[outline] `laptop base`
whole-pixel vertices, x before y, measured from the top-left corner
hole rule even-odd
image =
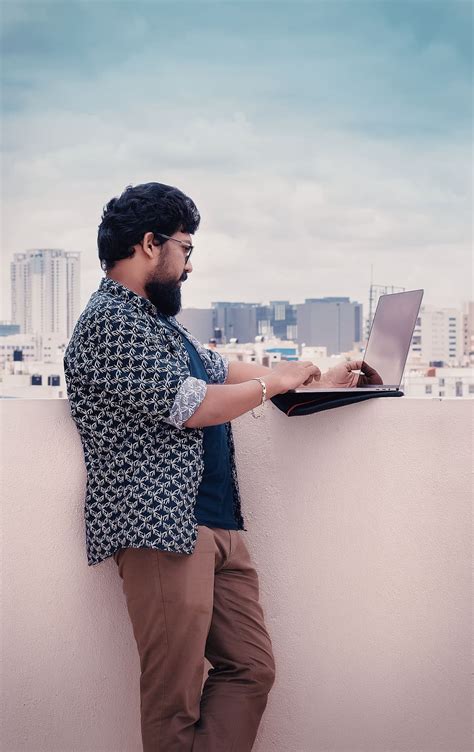
[[[351,387],[334,387],[325,389],[323,388],[299,387],[288,391],[290,392],[304,394],[309,393],[315,395],[321,394],[344,393],[352,393],[367,392],[371,393],[385,391],[395,392],[400,390],[398,385],[386,385],[384,386],[373,386]]]
[[[341,394],[323,393],[316,396],[314,391],[307,394],[292,392],[276,395],[271,398],[272,403],[289,417],[304,415],[308,415],[317,412],[343,406],[357,402],[363,401],[374,398],[385,397],[400,397],[404,396],[403,390],[389,391],[379,391],[367,393],[362,393],[359,389],[355,395],[352,388],[352,394]]]

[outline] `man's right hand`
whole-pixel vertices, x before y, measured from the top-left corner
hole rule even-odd
[[[243,382],[235,384],[207,384],[206,394],[202,402],[192,415],[183,424],[183,428],[202,428],[207,426],[221,424],[232,420],[259,405],[261,401],[262,391],[260,384],[252,378]],[[319,381],[321,373],[319,368],[309,361],[284,361],[274,367],[262,377],[267,385],[266,398],[270,399],[274,396],[303,385],[307,386],[314,381]]]
[[[307,386],[314,382],[318,382],[321,377],[321,372],[319,368],[310,361],[283,361],[272,368],[271,374],[265,379],[267,383],[271,381],[275,384],[274,394],[281,394],[300,386]]]

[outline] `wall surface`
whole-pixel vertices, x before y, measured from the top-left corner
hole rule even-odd
[[[260,596],[275,653],[277,674],[254,748],[255,752],[461,752],[471,750],[470,675],[470,537],[472,401],[409,399],[376,399],[304,417],[288,418],[269,402],[265,417],[255,421],[249,413],[233,422],[244,515],[248,531],[243,534],[260,577]],[[9,752],[139,752],[139,660],[114,559],[89,568],[86,564],[83,525],[84,469],[82,449],[66,400],[6,400],[0,403],[2,415],[3,529],[3,710],[2,751]]]

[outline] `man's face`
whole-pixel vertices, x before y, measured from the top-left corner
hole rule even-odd
[[[188,274],[192,269],[191,261],[185,262],[186,248],[179,243],[174,241],[179,240],[188,245],[192,245],[192,237],[189,233],[178,231],[171,236],[174,240],[167,240],[163,245],[156,248],[156,263],[153,270],[144,286],[147,296],[161,314],[168,316],[175,316],[181,309],[181,283],[187,279]]]

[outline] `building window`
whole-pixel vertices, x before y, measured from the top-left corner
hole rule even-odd
[[[444,387],[445,385],[445,380],[444,378],[440,378],[439,381],[439,385],[440,387]]]
[[[275,320],[285,320],[286,316],[286,305],[284,304],[275,304],[274,309],[274,316]]]
[[[456,381],[455,385],[456,393],[456,397],[462,397],[463,395],[463,386],[462,381]]]
[[[445,392],[444,390],[440,390],[439,395],[440,397],[444,397],[445,396]]]
[[[468,390],[470,394],[474,394],[474,384],[469,384],[469,386]]]
[[[427,384],[426,386],[425,384],[425,393],[427,394],[431,394],[432,392],[432,386],[431,384]]]

